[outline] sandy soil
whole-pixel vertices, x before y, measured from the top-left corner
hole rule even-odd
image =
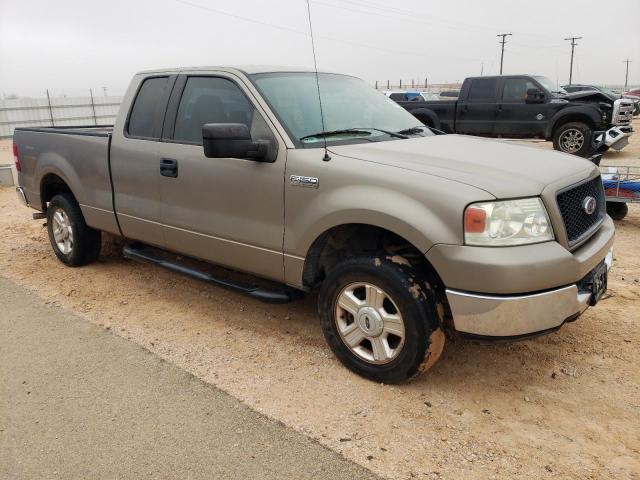
[[[258,410],[293,427],[381,475],[394,479],[419,478],[483,479],[490,478],[640,478],[640,334],[638,328],[640,308],[640,205],[631,207],[627,219],[617,223],[616,251],[608,298],[557,333],[541,338],[509,345],[482,345],[463,340],[447,343],[442,359],[429,373],[404,386],[386,386],[364,380],[343,369],[324,344],[317,317],[314,296],[286,305],[272,306],[156,268],[123,260],[114,242],[107,242],[98,263],[77,270],[65,267],[53,256],[42,221],[32,221],[30,211],[20,206],[12,189],[0,189],[0,274],[75,312],[88,320],[133,341],[228,392]],[[640,139],[621,154],[608,156],[608,161],[626,160],[640,166]]]

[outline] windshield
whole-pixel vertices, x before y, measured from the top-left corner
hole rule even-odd
[[[535,80],[539,83],[548,91],[552,93],[567,94],[567,91],[562,88],[558,86],[546,77],[540,76],[534,76]]]
[[[399,140],[407,137],[403,135],[395,135],[393,133],[410,130],[407,135],[420,136],[433,135],[426,127],[422,127],[419,121],[395,102],[357,78],[343,75],[331,74],[319,74],[319,81],[324,117],[324,129],[321,119],[315,73],[269,73],[250,75],[253,81],[297,145],[305,147],[319,147],[326,140],[328,144]]]

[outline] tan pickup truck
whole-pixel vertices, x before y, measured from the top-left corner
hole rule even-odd
[[[321,327],[333,352],[351,371],[384,383],[401,382],[429,368],[441,355],[446,337],[462,335],[486,339],[519,339],[556,330],[596,303],[606,289],[614,232],[612,220],[606,215],[603,189],[598,169],[590,162],[570,155],[465,136],[435,134],[398,105],[353,76],[324,73],[318,75],[324,119],[321,115],[315,73],[296,69],[211,67],[153,71],[136,74],[128,90],[114,126],[16,129],[14,151],[19,177],[18,194],[24,203],[47,217],[49,237],[56,256],[68,266],[83,266],[99,256],[102,230],[125,238],[125,257],[151,263],[270,302],[285,302],[318,287]],[[237,281],[178,260],[184,255],[252,274],[256,282]]]

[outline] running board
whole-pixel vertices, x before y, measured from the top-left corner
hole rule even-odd
[[[155,255],[152,249],[148,248],[143,245],[136,244],[123,246],[123,257],[140,262],[159,266],[172,271],[215,285],[244,294],[264,302],[271,303],[286,303],[301,297],[302,293],[292,288],[283,286],[283,290],[269,290],[253,285],[234,281],[216,276],[160,257]]]

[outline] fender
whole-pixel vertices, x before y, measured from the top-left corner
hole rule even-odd
[[[596,128],[602,123],[602,118],[598,109],[591,105],[578,105],[574,106],[570,106],[560,110],[549,120],[545,133],[545,138],[550,139],[553,135],[553,133],[557,127],[570,117],[572,117],[572,121],[578,117],[583,117]]]
[[[38,157],[35,171],[39,174],[36,182],[39,198],[38,205],[42,204],[42,187],[44,179],[50,174],[54,174],[63,180],[67,185],[78,202],[82,203],[83,193],[82,183],[76,171],[65,158],[58,154],[53,152],[45,152]]]
[[[347,185],[318,196],[304,206],[305,208],[290,216],[285,235],[285,275],[287,284],[299,286],[303,284],[303,274],[305,262],[314,243],[330,229],[348,224],[363,224],[381,228],[389,231],[404,239],[421,252],[426,253],[435,243],[460,244],[462,240],[462,216],[466,203],[462,199],[444,207],[447,211],[423,201],[416,195],[412,195],[411,186],[407,185],[407,193],[391,188],[381,188],[375,185]],[[449,182],[441,182],[446,184],[451,188]],[[460,185],[463,190],[467,187]]]

